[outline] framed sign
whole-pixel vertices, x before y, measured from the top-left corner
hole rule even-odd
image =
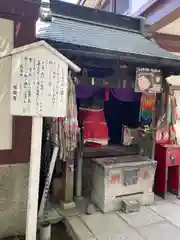
[[[68,73],[68,64],[44,47],[39,48],[34,48],[12,55],[12,69],[11,92],[11,114],[21,116],[29,116],[58,117],[62,117],[66,116],[67,102]]]
[[[136,79],[135,88],[135,92],[143,92],[156,93],[160,93],[162,88],[162,78],[161,71],[157,69],[141,68],[137,68],[136,71]]]

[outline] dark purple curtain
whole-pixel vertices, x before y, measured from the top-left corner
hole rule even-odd
[[[122,101],[126,102],[137,101],[140,99],[140,94],[134,92],[134,89],[130,88],[121,88],[117,89],[113,88],[115,89],[111,89],[111,91],[114,97],[119,100]],[[91,97],[97,93],[99,93],[101,88],[92,86],[90,86],[87,84],[80,84],[76,86],[76,97],[79,99],[86,99]]]

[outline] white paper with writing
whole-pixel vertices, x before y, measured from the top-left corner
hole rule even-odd
[[[18,53],[12,56],[12,69],[11,96],[11,115],[28,116],[33,116],[56,117],[62,117],[66,116],[67,98],[68,72],[68,65],[63,61],[43,47],[38,48],[30,50],[20,53]]]

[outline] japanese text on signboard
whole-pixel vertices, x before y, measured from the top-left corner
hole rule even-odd
[[[16,71],[16,77],[12,77],[12,93],[11,106],[12,114],[16,115],[33,116],[57,116],[61,115],[58,111],[62,111],[64,103],[66,106],[67,84],[68,72],[68,68],[67,64],[62,61],[44,60],[40,60],[33,57],[25,57],[20,57],[20,62],[19,67]],[[64,113],[61,114],[64,115],[66,114]]]

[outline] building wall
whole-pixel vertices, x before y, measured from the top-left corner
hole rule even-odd
[[[0,18],[11,19],[14,23],[14,48],[35,41],[35,26],[36,20],[38,16],[39,10],[40,0],[18,0],[14,1],[8,0],[0,0]],[[23,163],[29,161],[30,143],[31,119],[29,118],[13,117],[12,122],[12,150],[0,150],[0,164],[6,164]]]
[[[0,126],[2,126],[1,130],[0,139],[0,150],[10,150],[12,147],[12,117],[10,114],[9,107],[10,101],[9,103],[10,97],[10,88],[11,70],[9,66],[11,65],[11,57],[5,57],[7,58],[0,59],[0,76],[1,74],[0,81]],[[1,31],[0,40],[0,54],[7,54],[11,52],[13,48],[14,42],[14,22],[10,20],[0,18],[0,27]]]
[[[127,14],[128,11],[131,6],[131,1],[134,1],[132,0],[122,0],[120,1],[116,0],[116,7],[115,7],[117,15],[118,14]]]
[[[138,11],[141,7],[149,1],[150,0],[137,0],[139,1],[135,0],[131,0],[131,14],[133,14]]]
[[[101,8],[101,10],[109,12],[113,12],[113,0],[109,0],[107,4],[103,4],[105,5]]]
[[[131,5],[131,0],[110,0],[106,2],[101,9],[101,10],[111,12],[113,12],[117,14],[122,14],[126,13],[129,8]]]
[[[27,202],[28,186],[29,164],[24,164],[19,164],[0,165],[0,174],[1,178],[0,183],[0,238],[15,236],[24,235],[25,231],[26,224]]]
[[[25,227],[27,196],[28,185],[29,165],[30,140],[31,130],[31,118],[21,117],[11,117],[9,113],[9,103],[8,90],[6,95],[0,103],[0,115],[4,117],[0,121],[1,125],[0,138],[0,210],[0,238],[16,235],[24,234]],[[18,0],[14,1],[10,0],[0,0],[0,29],[4,36],[12,35],[14,39],[8,40],[13,43],[14,41],[14,47],[21,46],[35,41],[35,33],[36,21],[39,11],[40,0]],[[5,85],[7,89],[10,82],[10,60],[4,60],[4,72],[0,72],[1,76],[0,81],[0,87]],[[13,34],[8,31],[12,27]],[[6,25],[3,25],[3,21],[7,23]],[[7,28],[8,24],[12,26]],[[9,19],[8,23],[5,19]],[[0,97],[2,96],[2,91]]]
[[[114,12],[114,10],[116,14],[122,14],[126,13],[127,15],[127,11],[129,8],[129,15],[131,15],[138,11],[144,4],[148,2],[148,0],[110,0],[100,9],[105,11]]]

